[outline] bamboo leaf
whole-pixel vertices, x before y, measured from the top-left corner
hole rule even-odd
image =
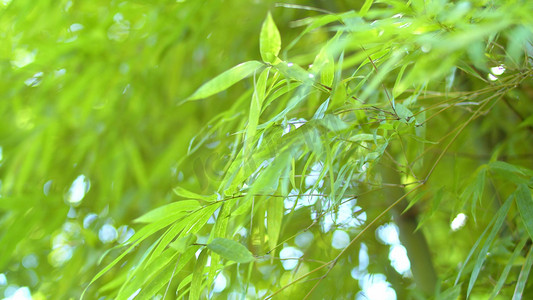
[[[122,288],[116,298],[117,299],[126,299],[132,295],[137,289],[142,287],[149,282],[165,269],[166,266],[170,264],[174,257],[176,257],[179,253],[173,249],[168,249],[148,264],[144,264],[142,269],[137,267],[136,271],[137,271],[135,276],[127,281],[126,285]]]
[[[523,293],[527,283],[528,283],[528,279],[532,265],[533,265],[533,246],[531,246],[527,256],[524,264],[522,267],[515,289],[512,300],[518,300],[523,299]]]
[[[194,246],[189,248],[186,252],[182,254],[177,258],[177,262],[173,264],[169,264],[166,269],[162,271],[159,275],[149,282],[147,282],[145,287],[141,291],[135,299],[151,299],[161,288],[169,283],[175,275],[181,271],[194,256],[198,249],[198,246]]]
[[[355,142],[370,141],[374,141],[378,139],[383,139],[383,137],[382,136],[364,133],[360,134],[358,134],[353,136],[349,138],[350,141]]]
[[[134,222],[139,223],[151,223],[156,222],[164,218],[171,216],[176,216],[183,215],[189,211],[193,211],[201,207],[197,200],[184,200],[182,201],[174,202],[157,208],[141,216],[134,220]]]
[[[203,279],[204,271],[207,260],[208,255],[207,254],[207,249],[201,250],[201,252],[196,261],[193,273],[190,290],[189,299],[194,300],[200,299],[201,292],[202,292],[201,288],[201,284]]]
[[[511,182],[519,184],[527,184],[527,179],[524,178],[524,174],[525,175],[521,169],[514,165],[506,162],[500,161],[494,161],[489,164],[490,169],[497,174],[503,178]]]
[[[472,272],[469,283],[467,293],[467,297],[469,296],[474,285],[480,272],[484,262],[487,256],[488,251],[501,227],[506,217],[511,205],[513,197],[511,195],[502,206],[499,210],[494,219],[496,220],[495,223],[490,232],[489,235],[485,241],[483,246],[479,253]]]
[[[531,195],[531,191],[526,184],[520,184],[514,194],[518,209],[523,222],[524,222],[526,229],[531,239],[533,239],[533,199]]]
[[[257,126],[261,112],[263,102],[265,98],[267,81],[268,79],[269,69],[264,69],[260,75],[255,85],[255,87],[251,102],[247,128],[246,131],[246,150],[249,151],[253,143],[257,128]]]
[[[270,249],[274,249],[277,245],[280,233],[283,216],[284,210],[284,199],[279,197],[273,197],[268,199],[267,214],[267,227],[268,241]],[[273,255],[272,251],[270,255]]]
[[[265,62],[273,64],[278,60],[277,55],[279,54],[281,47],[281,39],[280,34],[269,11],[266,18],[263,23],[260,35],[260,53],[263,60]]]
[[[327,110],[330,102],[330,98],[327,99],[327,100],[322,103],[316,111],[312,118],[313,119],[320,119],[324,118],[325,113]]]
[[[188,199],[194,199],[206,201],[210,202],[218,200],[216,195],[207,196],[198,194],[179,186],[173,189],[173,190],[175,194],[181,197]]]
[[[235,241],[224,238],[215,238],[212,242],[207,245],[207,248],[214,252],[218,254],[222,257],[226,259],[240,263],[245,263],[254,260],[252,253],[245,247],[241,244]]]
[[[191,283],[193,274],[189,274],[181,281],[176,291],[178,293],[186,286]]]
[[[185,236],[177,239],[169,245],[171,248],[175,249],[178,253],[182,253],[186,251],[189,246],[196,240],[196,236],[192,234]]]
[[[290,62],[280,62],[274,66],[285,78],[298,81],[304,83],[311,85],[314,84],[313,75],[298,65],[294,63]]]
[[[409,123],[413,121],[414,120],[413,116],[414,116],[412,112],[405,106],[403,104],[397,103],[395,105],[395,110],[399,118],[403,121],[407,123]]]
[[[520,242],[513,252],[499,278],[498,281],[494,287],[494,288],[490,297],[490,299],[494,299],[498,294],[503,286],[508,276],[510,271],[514,264],[515,259],[516,259],[521,252],[529,238],[525,237],[520,241]]]
[[[359,12],[359,14],[362,18],[363,17],[366,15],[374,1],[372,0],[365,0],[365,1]]]
[[[188,98],[185,100],[188,101],[197,100],[209,97],[230,87],[239,81],[251,75],[255,72],[258,71],[264,67],[264,64],[258,61],[249,61],[240,64],[224,72],[213,79],[209,81],[203,85]]]

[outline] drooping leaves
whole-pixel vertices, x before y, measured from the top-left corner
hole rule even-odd
[[[487,254],[496,236],[504,222],[513,200],[511,195],[505,202],[494,217],[495,221],[493,226],[482,248],[479,253],[474,266],[470,279],[467,291],[467,295],[470,295],[473,287],[477,279],[483,265],[487,257]]]

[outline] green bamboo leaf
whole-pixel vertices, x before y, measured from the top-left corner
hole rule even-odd
[[[326,114],[323,118],[316,121],[316,123],[317,123],[325,127],[329,130],[333,132],[336,132],[344,130],[350,127],[349,126],[349,125],[336,115],[330,114]]]
[[[518,209],[523,222],[524,222],[526,229],[530,237],[533,239],[533,199],[531,195],[531,191],[526,184],[520,184],[514,193]]]
[[[285,78],[298,81],[304,83],[311,85],[314,83],[314,75],[310,73],[303,68],[296,64],[291,62],[280,62],[274,66]]]
[[[496,221],[489,234],[489,235],[485,241],[483,246],[479,253],[476,261],[470,278],[469,285],[467,291],[467,297],[469,296],[474,285],[480,272],[484,262],[487,256],[488,251],[501,227],[505,219],[510,208],[512,202],[513,196],[510,196],[502,206],[495,217]]]
[[[267,81],[268,79],[269,69],[263,70],[255,84],[255,87],[250,106],[248,125],[246,131],[246,151],[250,150],[253,143],[257,128],[257,126],[261,112],[263,102],[265,98]]]
[[[503,178],[507,180],[516,184],[527,184],[528,180],[524,177],[525,173],[521,169],[514,165],[506,162],[500,161],[494,161],[489,164],[490,169],[497,174]]]
[[[322,103],[316,111],[312,118],[313,119],[320,119],[324,118],[325,113],[327,110],[330,102],[330,98],[327,99]]]
[[[143,287],[152,280],[165,269],[166,266],[170,264],[173,260],[179,253],[173,249],[168,249],[148,264],[143,264],[142,268],[140,267],[135,269],[135,274],[121,289],[118,294],[116,298],[118,300],[124,299],[128,299],[137,289]]]
[[[197,259],[194,269],[192,279],[189,297],[189,299],[194,300],[200,299],[201,291],[201,285],[203,278],[204,271],[208,256],[205,248],[200,254]]]
[[[255,72],[259,70],[264,67],[264,64],[258,61],[249,61],[240,64],[224,72],[213,79],[204,84],[189,97],[185,101],[197,100],[205,98],[215,94],[224,90],[230,87],[239,81],[251,75]]]
[[[212,242],[207,245],[207,248],[224,258],[239,263],[245,263],[254,260],[252,253],[244,246],[238,242],[229,239],[223,238],[215,238]]]
[[[198,194],[181,187],[177,186],[179,187],[174,188],[173,190],[175,194],[181,197],[188,199],[194,199],[206,201],[210,202],[218,200],[216,195],[207,196]]]
[[[104,268],[97,273],[91,280],[80,296],[80,299],[83,299],[84,296],[90,286],[104,274],[117,264],[120,261],[136,246],[141,242],[139,241],[130,246],[127,250],[122,253]]]
[[[355,142],[370,141],[374,141],[379,139],[383,139],[383,137],[378,135],[368,134],[364,133],[362,134],[358,134],[353,136],[349,138],[350,141]]]
[[[273,197],[268,199],[267,214],[267,227],[268,241],[270,249],[274,249],[277,245],[280,233],[284,210],[284,199],[279,197]],[[274,255],[273,250],[270,254],[273,256]]]
[[[174,249],[179,253],[183,253],[192,243],[196,241],[196,236],[192,234],[185,236],[177,239],[169,245],[170,247]]]
[[[533,264],[533,246],[531,246],[527,256],[524,264],[522,267],[513,296],[512,300],[518,300],[523,299],[523,293],[525,288],[528,281],[527,281],[531,268]]]
[[[374,1],[372,0],[365,0],[365,1],[359,12],[359,15],[362,17],[364,17],[367,13],[372,5]]]
[[[192,211],[196,210],[201,207],[197,200],[184,200],[182,201],[174,202],[155,209],[141,216],[134,220],[134,222],[139,223],[150,223],[155,222],[167,217],[172,216],[177,216],[181,214],[185,215],[185,212]]]
[[[82,299],[88,288],[90,286],[104,274],[112,268],[126,256],[132,250],[139,244],[154,233],[167,226],[175,222],[176,216],[172,214],[171,216],[167,216],[157,221],[144,226],[129,239],[127,243],[130,245],[126,250],[93,277],[90,282],[81,295],[80,299]],[[98,264],[100,263],[108,252],[104,252],[104,253],[99,260]]]
[[[281,39],[280,34],[269,11],[266,18],[263,23],[260,35],[260,53],[263,60],[265,62],[273,64],[279,60],[277,57],[280,51],[281,47]]]
[[[400,70],[396,79],[394,86],[392,90],[393,97],[396,98],[406,90],[407,86],[401,84],[402,82],[402,78],[406,68],[408,67],[407,63],[406,65],[403,65]]]
[[[176,291],[178,293],[186,286],[191,283],[193,274],[189,274],[181,281]]]
[[[147,282],[145,286],[138,295],[133,299],[152,299],[161,289],[171,281],[173,277],[181,271],[195,255],[198,250],[199,246],[194,246],[189,248],[186,252],[180,255],[176,262],[168,265],[166,269],[161,272],[158,276],[149,282]],[[163,297],[165,299],[169,299],[167,298]]]
[[[315,58],[311,66],[310,71],[314,74],[320,74],[320,81],[324,86],[332,87],[333,82],[335,74],[335,63],[334,58],[332,53],[337,52],[340,48],[339,38],[341,35],[341,31],[339,31],[334,38],[331,39],[327,44],[322,47],[320,51]]]
[[[496,284],[490,297],[491,300],[495,298],[498,294],[503,286],[508,276],[510,271],[514,264],[514,262],[518,256],[520,254],[526,243],[529,239],[525,236],[520,242],[513,252],[500,276],[497,283]]]
[[[413,117],[414,115],[407,107],[402,104],[398,103],[396,103],[395,106],[395,110],[399,118],[403,121],[407,123],[409,123],[413,121],[414,119]]]
[[[151,259],[153,259],[161,254],[169,245],[184,229],[186,227],[191,223],[190,218],[192,215],[196,215],[199,211],[191,214],[174,223],[161,237],[157,246],[152,252]]]

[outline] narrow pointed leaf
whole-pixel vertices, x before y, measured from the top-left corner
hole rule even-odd
[[[226,89],[230,87],[239,81],[251,75],[255,72],[260,70],[265,65],[258,61],[249,61],[240,64],[224,72],[213,79],[209,81],[203,85],[186,100],[187,101],[202,99],[213,95]]]
[[[263,102],[265,98],[269,69],[264,69],[261,73],[256,83],[250,106],[249,118],[246,133],[246,149],[249,151],[253,143],[257,128],[257,126],[261,112]]]
[[[174,249],[179,253],[184,253],[191,244],[196,240],[196,236],[192,234],[185,236],[177,239],[169,245],[170,247]]]
[[[510,208],[512,201],[512,195],[506,201],[499,210],[495,217],[496,221],[489,234],[489,235],[485,241],[484,245],[481,250],[475,263],[469,283],[467,293],[467,297],[469,296],[473,287],[475,283],[487,256],[488,251],[501,227]]]
[[[272,64],[276,62],[277,58],[281,48],[281,41],[280,34],[278,30],[270,13],[268,13],[266,18],[263,23],[260,35],[260,53],[262,58],[264,62],[267,62]]]
[[[254,258],[251,252],[244,246],[238,242],[231,240],[223,238],[215,238],[212,242],[207,245],[207,248],[223,257],[223,258],[240,263],[244,263],[252,261]]]
[[[533,239],[533,199],[531,195],[531,191],[526,184],[520,184],[515,192],[515,197],[518,209],[519,209],[520,215],[524,223],[529,236]]]
[[[514,294],[512,299],[515,300],[523,299],[523,293],[526,286],[528,282],[528,279],[531,268],[533,264],[533,246],[531,246],[525,261],[524,265],[523,265],[516,285]]]
[[[359,15],[362,17],[364,17],[367,13],[372,5],[374,1],[372,0],[365,0],[365,1],[359,12]]]
[[[134,222],[139,223],[150,223],[155,222],[172,215],[177,215],[181,213],[189,211],[193,211],[201,207],[197,200],[185,200],[184,201],[180,201],[168,204],[157,208],[149,212],[134,220]]]
[[[207,252],[205,248],[199,255],[194,268],[190,290],[189,299],[194,300],[200,299],[201,291],[201,285],[203,278],[204,271],[207,260]]]
[[[269,248],[274,249],[277,245],[281,228],[282,221],[283,217],[284,207],[284,199],[279,197],[273,197],[268,200],[267,215],[267,229]]]
[[[498,280],[497,284],[496,284],[490,297],[490,299],[494,299],[498,294],[503,286],[508,276],[510,271],[514,264],[515,259],[516,259],[521,252],[525,245],[529,238],[525,237],[524,237],[519,244],[515,249],[508,261],[503,271]]]
[[[217,199],[216,195],[208,196],[201,195],[193,192],[181,187],[177,187],[173,190],[176,195],[177,195],[184,198],[190,199],[194,199],[206,201],[213,201],[217,200]]]

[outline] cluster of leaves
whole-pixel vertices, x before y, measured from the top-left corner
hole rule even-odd
[[[183,135],[170,147],[161,150],[163,159],[147,158],[128,142],[108,145],[129,155],[132,174],[124,177],[144,187],[145,199],[160,195],[169,202],[135,219],[139,229],[126,241],[102,255],[102,265],[85,290],[87,297],[105,296],[115,299],[148,299],[152,297],[236,297],[351,298],[365,294],[363,275],[383,273],[399,298],[434,296],[446,300],[463,296],[520,298],[533,292],[527,281],[533,261],[533,220],[531,134],[533,130],[531,112],[533,49],[533,6],[527,1],[364,1],[358,10],[336,13],[312,7],[287,4],[275,10],[305,12],[304,17],[290,23],[301,31],[290,39],[279,30],[269,12],[259,32],[259,60],[248,60],[231,68],[202,85],[175,108],[192,111],[227,97],[232,102],[203,126],[187,125],[197,136]],[[395,220],[398,225],[400,238],[408,252],[412,273],[403,274],[392,268],[387,256],[388,247],[368,233]],[[176,183],[152,184],[164,176],[158,173],[182,152],[175,169],[194,169],[195,175]],[[3,195],[17,194],[24,188],[20,180],[30,176],[17,173],[23,158],[10,160],[11,169],[2,186]],[[449,223],[458,214],[468,217],[467,230],[451,230]],[[115,106],[139,112],[151,105],[125,104],[119,99]],[[423,257],[432,257],[432,267],[426,270],[415,267]],[[298,245],[297,257],[282,255],[283,250]],[[214,289],[218,277],[225,276],[226,289]],[[348,239],[339,246],[335,236],[339,228]],[[247,88],[231,92],[240,81],[248,83]],[[165,126],[186,126],[178,121],[168,121]],[[123,193],[120,181],[109,187]],[[366,261],[361,253],[372,254],[371,262]],[[429,248],[420,247],[420,236],[428,244]],[[404,225],[417,218],[413,229]],[[287,268],[286,261],[296,261],[297,265]],[[17,157],[33,157],[22,150]],[[189,148],[179,147],[190,138]],[[340,217],[347,208],[350,217]]]
[[[442,1],[401,3],[392,1],[374,4],[367,0],[361,9],[340,14],[324,13],[294,22],[306,29],[281,52],[281,37],[270,13],[263,23],[259,43],[262,61],[247,61],[230,69],[204,84],[184,102],[208,98],[249,77],[253,77],[253,86],[234,102],[233,106],[215,118],[190,146],[188,155],[193,157],[212,135],[222,142],[213,149],[222,154],[214,166],[208,166],[203,170],[213,194],[205,197],[178,187],[176,194],[185,199],[154,210],[137,220],[150,223],[129,240],[130,249],[158,230],[168,228],[137,263],[135,270],[125,279],[117,298],[127,298],[139,288],[141,293],[149,295],[178,281],[177,294],[188,293],[193,300],[210,291],[216,276],[222,271],[231,274],[232,288],[243,294],[250,293],[251,286],[270,298],[281,293],[294,296],[331,295],[331,285],[336,296],[353,296],[358,289],[352,285],[335,281],[357,264],[356,246],[365,240],[364,233],[376,225],[387,222],[388,212],[410,197],[409,206],[423,206],[419,228],[442,231],[427,239],[434,255],[443,250],[453,232],[444,232],[443,216],[450,218],[463,211],[474,219],[471,228],[485,228],[466,257],[435,257],[441,287],[435,290],[441,298],[455,298],[462,292],[469,296],[480,285],[479,295],[509,293],[506,289],[513,285],[515,297],[522,297],[533,260],[532,251],[523,252],[533,229],[530,182],[533,171],[527,167],[532,157],[512,163],[502,161],[527,153],[530,118],[525,117],[532,65],[531,17],[523,12],[528,5],[481,1],[453,3]],[[355,199],[363,206],[370,220],[359,226],[350,226],[351,240],[341,250],[307,248],[297,270],[285,272],[278,260],[278,250],[304,231],[330,239],[332,231],[323,227],[326,214],[335,212],[342,204]],[[298,49],[298,42],[318,32],[331,36],[314,48]],[[396,199],[379,199],[365,194],[396,187],[406,190]],[[468,184],[462,184],[469,176],[465,172],[481,161],[488,150],[488,162],[482,165]],[[199,250],[193,274],[179,273]],[[526,258],[518,277],[509,273],[521,256]],[[506,136],[487,141],[485,136],[499,130]],[[491,248],[501,256],[499,262],[487,256]],[[261,278],[263,268],[272,268],[269,279]],[[478,233],[473,229],[471,234],[462,234],[465,243]],[[190,234],[204,237],[205,243],[195,243]],[[493,289],[487,288],[493,275],[499,278]],[[491,197],[483,190],[488,180],[493,191]],[[96,277],[119,262],[127,250]],[[506,220],[508,237],[499,236]],[[471,153],[475,157],[464,161],[460,154]],[[413,295],[421,295],[425,287],[418,286]],[[290,197],[294,197],[292,208],[286,206]],[[466,290],[460,288],[465,278],[468,283]],[[487,209],[477,209],[479,202]],[[516,123],[510,129],[506,122]],[[495,144],[482,146],[483,141]]]

